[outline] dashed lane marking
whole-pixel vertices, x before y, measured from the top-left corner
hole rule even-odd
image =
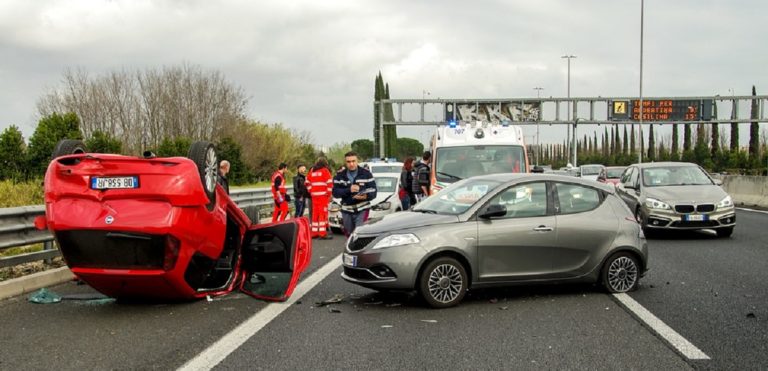
[[[327,276],[341,265],[341,255],[338,255],[308,277],[300,282],[291,296],[287,301],[280,303],[271,303],[245,321],[202,352],[179,368],[179,370],[209,370],[217,365],[259,331],[306,294]]]
[[[709,360],[710,357],[670,327],[628,295],[624,293],[617,293],[613,295],[626,309],[630,311],[641,321],[649,327],[672,346],[680,353],[687,358],[691,360]]]

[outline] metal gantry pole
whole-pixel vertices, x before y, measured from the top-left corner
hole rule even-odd
[[[572,58],[577,58],[573,55],[565,55],[560,58],[567,59],[567,94],[568,102],[567,104],[568,108],[567,117],[567,121],[571,121],[571,115],[570,86],[570,63]],[[570,125],[567,125],[567,134],[566,143],[568,143],[571,138]]]
[[[539,129],[540,123],[539,125],[540,118],[537,122],[536,131],[536,166],[539,166],[539,161],[541,150],[540,145],[540,141],[539,137],[540,133]],[[539,87],[535,87],[532,89],[537,90],[537,99],[540,99],[540,92],[545,88]]]
[[[644,14],[644,0],[641,0],[640,41],[640,68],[639,79],[640,77],[639,86],[639,106],[640,104],[639,113],[639,141],[638,141],[640,148],[638,152],[638,163],[642,163],[643,141],[643,81],[643,44]]]

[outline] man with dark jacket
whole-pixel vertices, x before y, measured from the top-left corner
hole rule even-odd
[[[376,198],[377,189],[374,177],[370,171],[362,167],[358,166],[358,158],[356,152],[350,151],[345,154],[345,169],[337,173],[333,179],[333,197],[341,199],[341,207],[342,221],[345,234],[347,237],[353,233],[356,228],[361,225],[367,220],[371,205],[370,201]]]
[[[297,166],[297,174],[293,180],[293,184],[295,211],[295,217],[302,217],[309,197],[309,193],[306,186],[306,177],[305,175],[307,170],[305,165],[301,164]]]

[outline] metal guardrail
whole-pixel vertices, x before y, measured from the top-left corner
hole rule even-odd
[[[0,251],[12,248],[40,243],[44,243],[44,250],[0,258],[0,268],[15,266],[20,264],[43,260],[49,260],[60,255],[60,251],[54,246],[54,239],[50,231],[46,230],[41,231],[36,229],[34,225],[34,219],[45,214],[45,205],[37,205],[8,208],[0,208]],[[258,220],[271,209],[273,202],[269,187],[261,188],[237,189],[231,190],[230,197],[253,220]],[[292,195],[292,189],[288,193]]]

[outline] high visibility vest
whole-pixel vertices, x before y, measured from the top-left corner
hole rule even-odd
[[[322,168],[317,170],[313,170],[309,172],[306,178],[306,186],[311,197],[324,197],[322,196],[330,197],[333,185],[332,176],[329,170],[325,168]]]
[[[277,171],[271,176],[271,191],[274,199],[276,200],[280,198],[284,199],[287,192],[284,175]],[[281,183],[278,189],[275,188],[275,183],[277,178],[281,178]],[[278,195],[278,191],[279,193],[281,195]]]

